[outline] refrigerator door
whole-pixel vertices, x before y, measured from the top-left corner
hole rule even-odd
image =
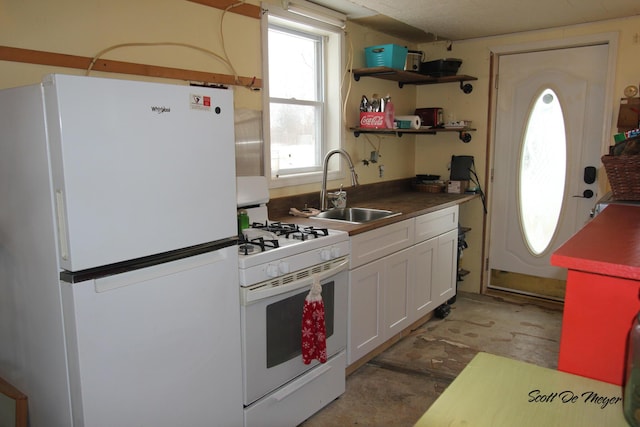
[[[222,250],[105,278],[74,284],[62,283],[62,292],[74,425],[99,427],[128,426],[151,426],[155,427],[202,426],[241,427],[243,422],[241,357],[240,353],[239,296],[237,285],[237,247],[229,247]]]
[[[64,270],[77,271],[201,244],[236,235],[235,170],[232,91],[228,90],[76,76],[52,75],[44,80],[45,103],[58,233],[60,264]]]

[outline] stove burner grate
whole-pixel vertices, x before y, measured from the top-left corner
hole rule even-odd
[[[239,240],[239,253],[241,254],[248,255],[253,252],[257,249],[262,252],[270,248],[279,248],[279,243],[277,239],[266,239],[263,237],[259,237],[248,239],[242,234]]]
[[[328,229],[324,228],[318,228],[311,226],[305,227],[301,227],[297,224],[277,222],[267,223],[259,223],[255,222],[250,226],[253,228],[264,230],[283,237],[301,240],[306,240],[310,238],[316,238],[324,236],[328,236]]]

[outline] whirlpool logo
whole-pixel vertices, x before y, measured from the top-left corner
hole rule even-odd
[[[171,111],[170,107],[160,106],[151,106],[151,110],[156,113],[161,114],[166,112],[167,113]]]

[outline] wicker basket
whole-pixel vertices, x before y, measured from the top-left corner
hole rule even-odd
[[[620,155],[616,156],[610,155],[604,155],[601,159],[604,166],[612,189],[613,199],[618,200],[640,200],[640,155]]]

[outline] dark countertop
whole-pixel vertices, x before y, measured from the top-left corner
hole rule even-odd
[[[431,193],[412,190],[411,180],[399,180],[378,184],[373,184],[344,188],[347,193],[347,206],[388,210],[402,213],[401,215],[382,219],[363,224],[354,224],[341,221],[306,218],[293,216],[287,213],[291,207],[302,209],[306,206],[313,207],[318,206],[319,193],[310,193],[303,195],[274,199],[269,202],[269,210],[270,220],[279,221],[346,231],[352,236],[361,233],[394,223],[452,206],[459,205],[480,196],[477,194],[463,194]]]

